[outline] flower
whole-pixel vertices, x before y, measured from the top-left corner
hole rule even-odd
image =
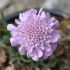
[[[52,53],[56,48],[57,47],[57,43],[60,38],[61,37],[60,32],[58,29],[59,24],[58,20],[57,20],[53,17],[50,16],[49,12],[46,12],[41,9],[40,9],[38,13],[36,9],[31,9],[29,10],[28,10],[22,13],[20,13],[19,18],[19,20],[15,20],[15,21],[17,25],[18,26],[16,26],[12,24],[8,24],[7,29],[9,31],[10,31],[12,37],[10,39],[11,45],[14,46],[20,46],[18,47],[17,47],[20,54],[21,55],[27,55],[27,57],[29,57],[33,59],[34,61],[38,61],[40,57],[41,58],[47,59]]]

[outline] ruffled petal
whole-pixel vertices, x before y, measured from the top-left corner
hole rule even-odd
[[[20,56],[21,55],[25,55],[26,51],[26,48],[24,46],[20,46],[19,49]]]
[[[18,44],[17,40],[14,38],[10,38],[11,46],[17,46]]]
[[[32,48],[31,52],[28,52],[28,54],[31,58],[32,56],[32,58],[34,61],[38,61],[39,57],[38,59],[38,54],[36,48]]]
[[[48,46],[45,50],[48,57],[49,56],[53,53],[52,52],[51,46],[49,48]]]
[[[46,13],[46,18],[45,18],[47,22],[50,18],[51,17],[49,12]]]
[[[40,20],[44,20],[44,19],[46,16],[44,11],[42,11],[40,16]]]
[[[40,46],[40,49],[43,50],[46,48],[44,46]]]
[[[59,21],[57,20],[53,23],[55,23],[53,27],[54,28],[58,28],[59,26]]]
[[[15,30],[17,28],[12,24],[8,24],[7,26],[7,30],[10,31]]]
[[[53,22],[55,22],[56,18],[55,20],[55,17],[51,17],[48,21],[49,24]]]
[[[57,43],[50,43],[52,51],[52,52],[56,50],[57,46]]]
[[[44,53],[43,58],[46,59],[47,59],[49,55],[50,56],[52,54],[52,50],[50,46],[49,48],[48,45],[45,49],[43,55]]]
[[[50,41],[53,43],[57,42],[61,37],[60,32],[56,30],[52,33],[52,35]]]
[[[43,51],[39,48],[38,47],[36,48],[37,52],[39,58],[43,56]]]
[[[14,30],[15,31],[12,31],[10,32],[12,37],[16,37],[18,33]]]
[[[32,58],[34,61],[38,61],[39,60],[38,55],[36,49],[34,52],[33,50],[33,54]]]
[[[37,55],[35,55],[31,58],[35,61],[38,61],[39,59]]]
[[[37,12],[37,10],[33,9],[31,9],[23,13],[20,13],[19,17],[20,21],[24,22],[32,15],[36,14]]]

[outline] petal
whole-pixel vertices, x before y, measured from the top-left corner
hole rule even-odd
[[[28,14],[24,13],[20,13],[19,17],[20,21],[26,21],[28,16]]]
[[[43,52],[40,48],[36,48],[37,52],[39,58],[43,56]]]
[[[46,14],[46,20],[47,22],[50,18],[50,13],[48,11]]]
[[[48,57],[52,54],[48,54],[45,50],[44,53],[43,57],[44,59],[48,59]],[[50,51],[50,53],[51,53],[51,52]]]
[[[31,58],[35,61],[38,61],[39,59],[37,55],[35,55]]]
[[[53,27],[54,28],[58,28],[59,26],[59,21],[57,20],[53,23],[55,23]]]
[[[28,55],[35,61],[38,61],[38,56],[36,48],[33,48],[32,52],[29,53],[28,51]]]
[[[51,47],[49,47],[45,49],[45,51],[48,57],[49,56],[52,54],[52,50]]]
[[[43,50],[45,49],[44,46],[40,46],[40,49]]]
[[[44,19],[46,16],[44,11],[42,11],[40,17],[40,19]]]
[[[33,48],[32,47],[28,49],[30,50],[27,50],[27,52],[29,56],[33,56]]]
[[[15,23],[17,24],[21,24],[23,22],[21,22],[17,19],[15,19]]]
[[[31,57],[35,55],[33,54],[37,54],[37,52],[35,48],[31,47],[30,47],[28,51],[27,49],[27,54]]]
[[[10,32],[12,37],[16,37],[17,36],[17,32],[16,31],[12,31]]]
[[[14,38],[10,38],[11,45],[13,46],[17,46],[18,44],[17,40]]]
[[[8,24],[7,26],[7,30],[10,31],[15,30],[17,28],[12,24]]]
[[[44,53],[43,57],[44,59],[48,59],[48,58],[47,54]]]
[[[38,59],[38,55],[36,49],[34,49],[32,55],[33,55],[32,58],[34,61],[38,61],[39,57]]]
[[[44,52],[43,55],[44,53],[43,58],[46,59],[52,54],[52,52],[51,48],[45,48]]]
[[[53,22],[52,22],[48,25],[52,27],[56,24]]]
[[[52,52],[56,50],[55,49],[57,48],[57,43],[52,43],[50,44],[51,46]]]
[[[36,14],[37,12],[37,10],[35,9],[31,9],[28,11],[32,14]]]
[[[26,51],[26,48],[24,46],[20,46],[19,49],[20,56],[21,55],[25,55]]]
[[[48,22],[50,24],[48,25],[54,28],[57,28],[59,25],[59,21],[54,18],[56,17],[51,17]]]
[[[48,56],[45,50],[43,53],[44,54],[43,57],[45,59],[49,58],[48,57]]]
[[[49,24],[55,21],[56,20],[55,17],[51,17],[48,22]]]
[[[22,22],[24,21],[25,22],[29,17],[30,16],[37,13],[37,10],[33,9],[31,9],[23,13],[20,13],[19,18]]]
[[[57,30],[55,30],[52,34],[50,41],[53,43],[57,42],[61,37],[60,32]]]

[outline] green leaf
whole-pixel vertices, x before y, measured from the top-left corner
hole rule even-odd
[[[55,67],[57,60],[56,62],[56,58],[53,54],[51,57],[50,55],[48,66],[51,67]]]

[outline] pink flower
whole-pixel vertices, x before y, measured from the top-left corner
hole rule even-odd
[[[49,13],[44,11],[43,12],[41,8],[39,12],[37,15],[37,10],[33,9],[29,9],[31,10],[28,10],[22,13],[20,13],[19,18],[19,20],[16,20],[16,22],[17,26],[16,26],[12,24],[8,24],[7,29],[9,31],[10,31],[12,37],[10,39],[11,45],[14,46],[19,46],[18,50],[21,56],[22,55],[26,55],[31,58],[35,61],[37,61],[40,59],[38,58],[44,57],[42,58],[47,59],[52,53],[56,48],[57,47],[57,43],[61,36],[60,33],[61,32],[57,29],[59,25],[58,19],[57,21],[54,17],[51,17]]]

